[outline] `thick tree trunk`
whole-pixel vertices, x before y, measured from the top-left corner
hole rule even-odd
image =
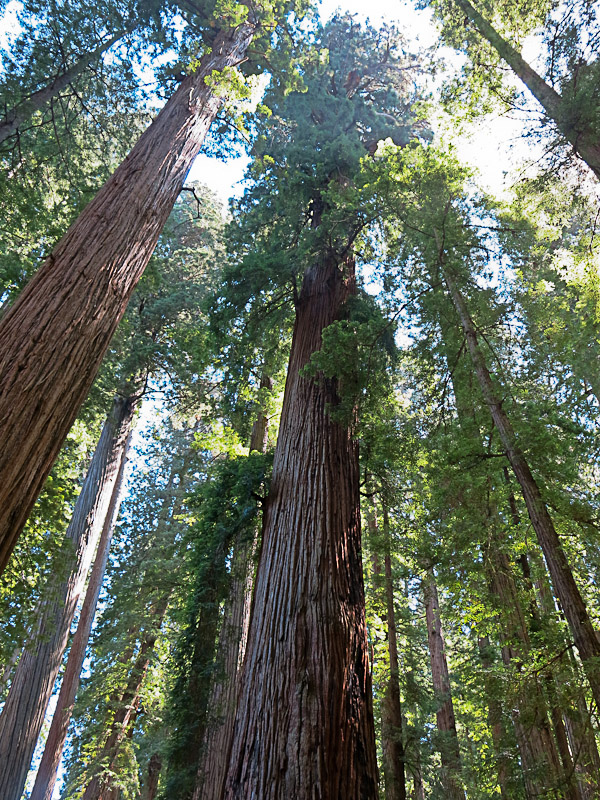
[[[426,615],[428,639],[434,692],[438,706],[436,714],[439,739],[439,748],[442,765],[442,780],[447,797],[451,800],[465,800],[465,794],[461,779],[461,759],[452,698],[451,689],[440,615],[438,594],[433,571],[427,577],[423,582],[423,589]]]
[[[246,22],[235,29],[218,34],[211,51],[203,57],[197,70],[186,78],[107,183],[85,209],[0,322],[0,441],[0,570],[3,569],[67,433],[91,385],[105,351],[136,284],[144,270],[189,169],[222,102],[203,81],[212,72],[243,61],[255,26]]]
[[[228,799],[295,800],[374,800],[377,796],[377,769],[365,620],[360,535],[358,449],[348,427],[332,420],[327,407],[338,402],[335,381],[323,378],[315,380],[301,376],[299,372],[321,345],[321,331],[339,317],[346,298],[354,291],[353,263],[340,264],[329,254],[306,271],[299,299],[272,481],[264,519],[261,552],[257,574],[243,678],[225,794]]]
[[[105,424],[66,533],[65,555],[73,565],[69,578],[59,587],[49,587],[52,594],[41,609],[39,623],[22,654],[0,720],[0,762],[3,766],[0,776],[0,797],[4,800],[20,800],[33,754],[67,643],[70,628],[107,512],[125,452],[138,397],[118,398]]]
[[[576,583],[552,520],[528,463],[518,444],[516,434],[502,405],[502,401],[496,391],[482,351],[480,347],[474,324],[458,286],[450,271],[443,266],[444,277],[460,320],[483,396],[489,409],[507,457],[520,486],[527,509],[540,546],[544,555],[554,588],[559,599],[597,704],[600,709],[600,641],[596,635],[587,608]]]
[[[112,537],[121,504],[123,478],[127,459],[123,456],[102,531],[84,602],[81,610],[77,629],[72,642],[55,710],[30,800],[51,800],[79,684],[80,676],[91,631],[97,604],[107,564]],[[127,452],[129,441],[124,450]]]
[[[93,50],[84,55],[75,63],[48,83],[45,87],[34,92],[28,97],[9,110],[4,121],[0,125],[0,144],[16,132],[21,125],[29,119],[37,111],[41,109],[50,100],[55,97],[82,73],[93,62],[97,60],[125,35],[127,31],[120,31]]]
[[[468,0],[456,0],[457,4],[482,35],[491,44],[538,101],[563,135],[583,161],[587,164],[597,177],[600,178],[600,142],[597,130],[579,129],[576,123],[569,122],[564,111],[563,99],[522,57],[493,27]]]
[[[140,692],[153,652],[154,646],[160,632],[171,594],[170,589],[156,604],[151,625],[144,635],[138,654],[134,663],[125,689],[121,696],[106,739],[97,762],[107,766],[101,773],[94,775],[86,787],[82,800],[110,800],[114,791],[111,781],[120,746],[137,714]]]
[[[393,581],[389,540],[389,523],[387,509],[384,505],[383,515],[384,533],[386,540],[386,549],[384,561],[389,661],[390,673],[382,705],[382,744],[384,777],[386,793],[386,800],[406,800],[405,759],[402,731],[402,711],[400,697],[400,673],[398,653]]]
[[[239,671],[243,661],[246,644],[254,576],[254,556],[258,543],[257,536],[249,539],[248,533],[239,537],[234,547],[231,571],[231,585],[219,636],[216,661],[219,674],[212,687],[208,707],[215,721],[207,727],[193,800],[222,800],[228,763],[228,755],[232,740],[239,689]],[[268,420],[265,409],[260,409],[253,425],[250,443],[250,452],[266,452],[268,433]],[[272,390],[273,382],[268,376],[263,376],[260,387]]]

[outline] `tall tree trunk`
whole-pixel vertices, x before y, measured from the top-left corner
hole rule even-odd
[[[111,784],[111,780],[121,744],[137,714],[140,692],[153,652],[154,646],[159,635],[172,591],[168,590],[156,603],[150,627],[144,634],[138,654],[132,668],[124,691],[121,696],[107,736],[97,761],[104,766],[103,770],[92,777],[85,790],[82,800],[110,800],[114,795],[114,788]]]
[[[502,705],[497,696],[497,692],[490,685],[490,679],[494,682],[492,676],[493,661],[491,655],[491,645],[488,636],[478,637],[478,649],[482,664],[486,672],[484,689],[486,694],[488,709],[488,722],[490,727],[495,754],[500,792],[502,800],[510,800],[509,779],[511,772],[509,758],[505,748],[505,732],[503,722],[503,714]]]
[[[162,767],[162,760],[159,753],[154,753],[149,760],[146,780],[143,793],[143,800],[155,800],[157,794],[160,775]]]
[[[79,683],[82,668],[107,564],[112,537],[121,504],[123,478],[127,459],[124,455],[121,461],[118,475],[114,486],[109,508],[104,523],[84,601],[81,610],[77,629],[72,642],[55,710],[30,800],[51,800],[56,780]],[[129,440],[125,447],[125,454],[128,450]]]
[[[242,62],[256,25],[247,22],[234,29],[219,33],[210,51],[202,58],[198,69],[187,77],[106,184],[80,215],[0,322],[0,441],[0,570],[3,569],[80,406],[86,396],[115,329],[126,308],[130,296],[147,263],[192,162],[222,101],[203,80],[214,71]]]
[[[53,79],[44,87],[34,92],[7,112],[5,120],[0,125],[0,144],[16,132],[21,125],[25,122],[37,111],[41,109],[50,100],[55,97],[73,81],[82,74],[91,63],[97,60],[125,35],[127,31],[120,31],[93,50],[82,56],[79,60]]]
[[[215,720],[213,724],[208,726],[202,749],[200,765],[193,800],[220,800],[223,794],[228,762],[227,758],[232,740],[239,689],[239,671],[243,661],[246,644],[253,585],[254,557],[258,543],[256,535],[249,540],[247,532],[238,538],[234,548],[231,571],[231,585],[219,636],[216,661],[219,672],[213,684],[208,707]],[[265,409],[260,409],[254,422],[250,442],[250,452],[266,452],[268,433],[268,419]],[[264,374],[260,386],[272,390],[274,381]]]
[[[553,120],[562,134],[580,157],[590,168],[599,179],[600,177],[600,142],[597,130],[581,129],[577,126],[577,122],[570,122],[565,111],[565,104],[561,95],[552,88],[493,27],[468,0],[456,0],[457,4],[482,35],[506,62],[539,102],[548,116]]]
[[[402,733],[402,711],[400,697],[400,673],[398,653],[393,580],[390,549],[388,511],[384,504],[383,519],[385,542],[385,551],[384,562],[389,661],[390,673],[382,703],[382,742],[384,777],[386,793],[386,800],[406,800],[405,757]]]
[[[238,712],[225,793],[226,798],[273,800],[285,797],[308,800],[318,796],[332,800],[355,800],[377,797],[377,769],[365,619],[360,536],[358,449],[347,426],[332,420],[327,407],[338,402],[335,381],[321,377],[317,380],[302,377],[299,372],[321,345],[321,331],[340,317],[345,299],[355,291],[353,261],[341,264],[329,253],[307,270],[297,305],[295,326],[270,493],[264,518],[262,540]]]
[[[442,769],[442,779],[445,791],[449,800],[465,800],[465,794],[461,779],[461,759],[452,698],[451,689],[440,615],[438,593],[432,569],[423,583],[423,588],[426,614],[428,641],[434,690],[438,707],[436,713]]]
[[[67,643],[71,625],[110,502],[125,453],[138,396],[123,398],[117,397],[102,432],[65,536],[65,556],[73,566],[68,578],[60,587],[49,587],[52,595],[41,608],[39,623],[22,653],[0,720],[0,763],[4,766],[0,776],[0,797],[4,800],[20,800],[33,754]]]
[[[475,327],[457,283],[449,269],[440,263],[447,285],[462,326],[481,390],[503,445],[507,457],[520,486],[527,509],[540,546],[544,555],[554,588],[560,601],[574,641],[580,656],[597,705],[600,709],[600,641],[596,635],[587,608],[576,583],[552,520],[528,463],[518,444],[517,437],[496,390],[479,344]]]

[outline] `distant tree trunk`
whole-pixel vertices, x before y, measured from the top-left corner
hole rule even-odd
[[[600,641],[596,635],[587,608],[576,583],[552,520],[528,463],[519,446],[515,432],[495,388],[482,351],[479,345],[476,329],[458,285],[450,270],[440,263],[447,285],[462,326],[482,393],[502,442],[507,457],[520,486],[527,509],[540,546],[543,552],[550,575],[580,656],[597,705],[600,709]]]
[[[580,157],[595,174],[600,179],[600,141],[597,129],[580,128],[576,119],[569,121],[562,96],[551,87],[492,26],[468,0],[456,0],[457,4],[482,35],[506,62],[539,102],[550,119],[554,121],[558,129]]]
[[[5,120],[0,123],[0,144],[16,132],[21,125],[29,119],[37,111],[41,109],[50,100],[55,97],[82,73],[93,62],[97,60],[125,35],[127,31],[120,31],[93,50],[82,56],[79,60],[53,79],[44,87],[36,91],[21,101],[7,112]]]
[[[52,797],[78,687],[82,668],[95,614],[96,608],[106,569],[113,532],[119,512],[122,494],[122,485],[126,462],[125,455],[121,461],[120,467],[103,527],[85,598],[81,610],[77,629],[72,642],[55,710],[30,800],[51,800]],[[125,447],[125,454],[128,449],[129,439]]]
[[[106,764],[105,769],[93,776],[85,790],[82,800],[110,800],[114,795],[114,788],[111,784],[111,779],[119,752],[120,746],[137,714],[140,692],[153,653],[153,649],[160,632],[171,594],[169,589],[156,603],[149,628],[144,634],[137,657],[134,663],[125,689],[121,696],[105,741],[98,759],[100,764]]]
[[[388,511],[384,504],[383,513],[384,534],[386,539],[386,547],[384,559],[388,642],[390,673],[382,704],[382,744],[386,800],[406,800],[405,757],[402,733],[402,711],[400,699],[400,673],[398,653],[392,568],[390,551]]]
[[[193,800],[222,800],[228,763],[228,755],[232,740],[239,688],[239,672],[244,657],[252,595],[254,571],[254,555],[257,545],[257,535],[249,539],[247,531],[234,545],[231,572],[231,585],[220,631],[216,661],[218,674],[213,683],[208,708],[215,721],[207,727]],[[250,452],[266,452],[268,435],[268,419],[265,409],[260,409],[254,422],[250,443]],[[260,386],[272,390],[273,380],[264,374]]]
[[[136,284],[144,270],[189,169],[222,102],[203,81],[212,72],[242,62],[256,25],[247,23],[218,34],[210,51],[203,57],[197,70],[187,76],[120,166],[63,237],[0,322],[0,442],[0,570],[3,569],[80,406],[88,392],[105,351]]]
[[[332,800],[361,800],[377,797],[377,769],[365,619],[360,534],[358,451],[349,427],[333,420],[327,407],[338,403],[335,380],[303,378],[299,372],[321,345],[321,331],[341,316],[345,299],[355,291],[353,260],[341,264],[329,253],[307,270],[299,298],[272,482],[264,517],[262,541],[238,711],[225,793],[226,799],[309,800],[318,796]]]
[[[498,784],[502,800],[510,800],[509,779],[511,773],[510,761],[505,748],[505,732],[503,722],[503,716],[502,705],[499,701],[493,689],[489,685],[493,663],[491,655],[491,645],[488,636],[478,637],[478,648],[482,664],[486,672],[484,689],[486,694],[488,709],[488,722],[490,727],[496,759],[498,778]]]
[[[148,764],[147,778],[145,784],[143,794],[143,800],[155,800],[157,794],[160,775],[162,767],[162,760],[159,753],[154,753],[151,757]]]
[[[423,583],[423,588],[426,614],[428,641],[434,690],[438,707],[436,713],[442,769],[442,780],[448,800],[465,800],[465,794],[461,779],[461,759],[452,698],[448,667],[446,659],[437,588],[432,569]]]
[[[4,800],[20,800],[33,754],[67,643],[71,625],[109,505],[125,453],[138,396],[123,398],[117,397],[102,432],[65,536],[64,550],[66,559],[73,565],[68,579],[58,587],[49,587],[51,594],[41,607],[39,622],[25,647],[14,676],[8,696],[0,718],[0,763],[4,766],[0,776],[0,797]]]

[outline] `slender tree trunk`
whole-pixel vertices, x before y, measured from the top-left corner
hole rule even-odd
[[[97,60],[128,32],[120,31],[93,50],[82,56],[79,60],[53,79],[44,87],[34,92],[11,109],[7,114],[5,119],[0,125],[0,144],[16,132],[21,125],[29,119],[37,111],[41,109],[50,100],[55,97],[73,81],[82,74],[91,63]]]
[[[565,112],[563,99],[522,57],[493,27],[468,0],[456,0],[457,4],[482,35],[496,50],[539,102],[548,116],[553,120],[562,134],[573,147],[575,151],[594,173],[600,179],[600,143],[597,130],[579,129],[576,122],[570,122]]]
[[[0,777],[0,797],[4,800],[20,800],[33,754],[67,643],[70,628],[109,505],[125,452],[138,397],[118,397],[105,424],[66,533],[65,557],[70,559],[73,566],[68,578],[60,587],[50,587],[53,596],[46,600],[40,612],[39,623],[22,654],[0,719],[0,764],[4,765]]]
[[[445,791],[449,800],[465,800],[465,794],[461,779],[461,760],[447,663],[440,615],[438,594],[432,570],[423,583],[428,639],[434,691],[438,706],[436,714],[439,739],[439,747],[442,765],[442,779]]]
[[[157,794],[160,775],[162,767],[162,760],[159,753],[154,753],[151,757],[148,764],[147,779],[144,787],[143,800],[155,800]]]
[[[387,509],[384,504],[383,513],[384,534],[386,541],[386,547],[384,559],[386,603],[390,673],[383,700],[382,711],[382,742],[386,796],[386,800],[406,800],[405,757],[402,733],[402,712],[399,687],[400,673],[397,640],[393,582],[389,536],[389,522]]]
[[[203,80],[214,71],[242,62],[256,25],[246,23],[218,35],[210,52],[203,57],[197,70],[186,78],[116,171],[76,220],[0,322],[0,441],[0,570],[3,569],[67,433],[87,393],[115,329],[126,308],[130,296],[147,263],[192,162],[222,101]]]
[[[119,472],[114,486],[109,508],[105,519],[99,544],[79,619],[77,630],[73,638],[55,710],[30,800],[51,800],[79,684],[80,676],[91,631],[97,604],[105,573],[113,533],[121,503],[123,478],[127,459],[124,455],[121,461]],[[125,447],[125,454],[128,450],[129,440]]]
[[[82,800],[108,800],[113,796],[114,788],[111,784],[111,779],[119,752],[120,745],[127,734],[131,723],[137,714],[140,692],[152,656],[155,643],[159,635],[172,591],[168,590],[158,601],[154,610],[152,624],[143,637],[141,645],[126,686],[122,694],[105,742],[98,760],[100,764],[106,765],[105,769],[92,777],[85,790]]]
[[[227,757],[232,740],[239,689],[239,671],[243,661],[247,635],[254,577],[254,556],[258,543],[258,535],[249,539],[247,533],[239,537],[234,547],[231,571],[231,585],[219,636],[216,661],[219,674],[213,685],[208,705],[209,712],[216,717],[214,723],[208,725],[202,749],[200,766],[192,800],[220,800],[223,794],[228,762]],[[260,409],[253,425],[250,443],[250,452],[266,452],[268,433],[268,420],[265,409]],[[272,390],[273,382],[268,376],[263,376],[260,387]]]
[[[495,388],[482,351],[479,344],[475,327],[463,297],[451,272],[442,265],[444,277],[460,320],[483,396],[488,407],[509,461],[520,486],[528,512],[546,561],[547,566],[581,659],[596,702],[600,709],[600,642],[596,635],[585,604],[574,578],[554,525],[528,463],[518,444],[516,435]]]
[[[496,693],[489,685],[492,679],[492,672],[493,662],[491,656],[491,645],[488,636],[478,637],[478,648],[482,664],[486,672],[484,689],[486,694],[488,709],[488,722],[490,727],[496,759],[498,778],[498,784],[502,800],[510,800],[509,779],[511,773],[510,760],[506,752],[502,705],[497,698]]]
[[[360,535],[358,449],[348,427],[332,420],[327,407],[338,402],[335,380],[302,378],[299,372],[321,345],[321,330],[340,317],[345,300],[354,290],[353,261],[342,264],[328,254],[306,271],[299,299],[271,488],[264,517],[262,541],[236,725],[225,792],[227,799],[304,800],[320,797],[330,800],[356,800],[377,797],[377,769],[365,620]]]

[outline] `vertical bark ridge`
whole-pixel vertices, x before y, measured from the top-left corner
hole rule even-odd
[[[67,643],[71,625],[105,518],[124,456],[138,397],[116,397],[113,408],[104,426],[65,536],[65,555],[73,566],[68,578],[59,587],[52,587],[52,597],[45,602],[40,610],[39,623],[24,649],[0,718],[0,762],[3,766],[0,776],[0,796],[4,800],[20,800],[33,754]]]
[[[271,488],[263,523],[263,533],[238,712],[225,793],[226,798],[271,800],[292,797],[296,800],[372,800],[377,797],[377,773],[365,621],[360,536],[358,451],[348,427],[332,420],[326,406],[337,402],[334,380],[302,378],[300,371],[321,345],[321,330],[340,317],[342,305],[354,288],[353,262],[340,266],[329,254],[307,271],[299,299]]]
[[[235,29],[221,32],[193,75],[187,76],[117,170],[79,216],[0,322],[0,439],[3,445],[0,455],[0,570],[3,569],[67,433],[91,385],[105,351],[136,284],[144,270],[189,169],[222,102],[203,81],[207,75],[242,61],[256,26],[246,22]]]

